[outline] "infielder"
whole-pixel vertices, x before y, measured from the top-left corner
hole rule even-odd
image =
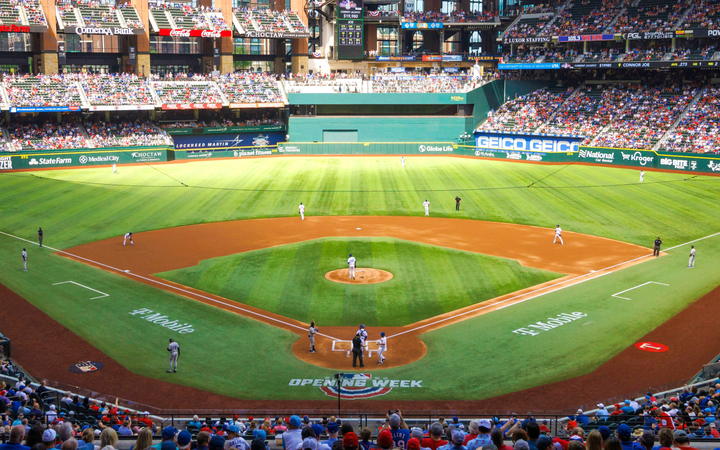
[[[403,169],[405,166],[405,160],[404,155],[402,158],[401,156],[401,161]]]
[[[662,242],[659,236],[654,242],[653,249],[653,255],[657,257],[659,257],[660,249]]]
[[[691,251],[690,251],[688,268],[694,268],[694,264],[696,252],[694,246],[691,246]]]
[[[562,228],[561,230],[559,223],[556,227],[555,232],[555,237],[553,241],[553,245],[559,238],[561,245],[565,245],[564,244],[562,237],[561,238],[562,232]]]
[[[301,215],[301,219],[304,220],[304,215],[305,207],[302,202],[301,202],[299,206],[299,214]]]
[[[349,266],[349,278],[355,280],[355,274],[356,258],[354,258],[351,253],[348,258],[347,262]]]
[[[123,246],[125,246],[127,241],[129,240],[130,244],[133,245],[134,245],[132,238],[132,232],[129,232],[124,235]]]
[[[365,328],[364,324],[361,324],[359,328],[356,333],[356,334],[360,336],[361,342],[361,349],[363,352],[367,348],[369,344],[367,342],[368,334]]]
[[[640,175],[640,177],[639,182],[643,182],[644,176],[644,170],[641,170]]]
[[[314,353],[316,352],[315,343],[315,335],[319,330],[315,325],[315,321],[312,321],[309,328],[309,335],[308,333],[310,347],[309,350],[310,353]]]
[[[27,266],[27,253],[25,248],[23,248],[22,255],[24,270],[24,271],[28,271]]]
[[[114,175],[115,174],[117,174],[117,167],[115,163],[113,163],[112,167]]]
[[[429,210],[430,202],[426,199],[423,203],[423,204],[425,211],[425,216],[429,216]]]
[[[168,340],[170,343],[167,349],[170,353],[169,366],[167,373],[171,373],[174,364],[174,372],[177,372],[177,363],[180,352],[180,347],[172,338]]]
[[[42,247],[43,236],[43,232],[41,226],[38,231],[39,247]]]
[[[379,360],[378,365],[382,365],[386,358],[383,355],[387,348],[387,339],[385,336],[385,332],[381,332],[380,334],[381,338],[377,341],[378,351],[378,356]]]

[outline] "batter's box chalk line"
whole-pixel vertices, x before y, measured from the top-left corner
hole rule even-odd
[[[628,300],[631,300],[631,298],[623,297],[619,295],[641,287],[650,284],[656,284],[664,286],[669,286],[668,284],[651,281],[648,281],[648,282],[635,286],[617,293],[613,294],[612,297]]]
[[[90,298],[91,300],[96,299],[107,297],[109,296],[109,294],[102,292],[73,281],[65,281],[63,282],[53,283],[54,286],[69,283],[79,286],[97,293],[102,294],[102,295],[95,297]]]
[[[352,353],[352,341],[342,340],[332,340],[332,352],[346,352],[346,356],[350,357]],[[373,353],[378,351],[377,343],[375,342],[366,341],[365,346],[365,352],[367,353],[367,357],[372,357]],[[387,353],[387,350],[384,352]]]

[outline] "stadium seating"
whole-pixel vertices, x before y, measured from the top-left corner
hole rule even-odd
[[[30,25],[47,25],[47,21],[40,4],[39,0],[10,0],[14,3],[20,5],[24,8],[26,16]]]
[[[507,103],[488,117],[488,119],[478,128],[483,131],[524,132],[532,133],[538,129],[572,93],[572,89],[562,88],[551,88],[538,90]]]
[[[640,0],[636,6],[627,6],[625,14],[621,15],[613,26],[608,30],[616,33],[639,32],[651,32],[672,31],[681,19],[685,9],[685,3],[672,0]]]
[[[22,24],[17,3],[7,0],[0,0],[0,24],[9,25],[18,25]]]
[[[65,27],[73,27],[80,26],[80,22],[76,14],[74,2],[66,1],[56,3],[56,9],[60,16]]]
[[[126,74],[118,75],[78,75],[81,85],[91,106],[103,106],[110,105],[114,106],[133,105],[154,105],[155,101],[148,85],[145,80],[139,79],[136,75]]]
[[[304,76],[293,76],[291,73],[284,82],[286,92],[291,93],[358,93],[363,92],[363,80],[358,77],[349,76],[342,74],[316,74]]]
[[[252,73],[237,73],[233,74],[225,74],[218,77],[216,81],[220,89],[227,97],[230,104],[253,103],[283,103],[283,97],[281,92],[274,77],[268,75]]]
[[[159,29],[170,29],[174,28],[165,13],[166,7],[162,4],[155,4],[151,3],[149,6],[149,11],[152,15]]]
[[[698,102],[691,106],[685,117],[681,120],[677,127],[669,133],[665,141],[659,147],[664,150],[679,151],[689,151],[705,153],[710,152],[717,153],[720,148],[720,88],[715,85],[705,88]]]
[[[450,14],[447,14],[439,12],[406,12],[403,17],[403,22],[437,22],[450,23],[473,22],[495,22],[498,16],[494,13],[456,11]]]
[[[167,134],[149,122],[138,121],[132,122],[108,123],[101,122],[87,123],[84,125],[92,145],[97,148],[110,147],[145,146],[162,145],[172,145],[173,141]]]
[[[212,29],[204,14],[204,7],[202,11],[198,8],[194,8],[188,5],[178,5],[176,6],[168,6],[167,9],[175,22],[176,28],[185,29],[196,29],[200,30],[207,29]]]
[[[84,0],[79,0],[77,4],[77,10],[78,9],[86,27],[97,27],[106,26],[118,27],[122,24],[120,24],[117,11],[114,6],[93,1]]]
[[[34,123],[26,124],[9,124],[8,129],[11,145],[13,151],[47,150],[52,149],[62,149],[83,148],[88,147],[87,143],[77,123],[59,124],[46,122],[39,124]]]
[[[503,35],[503,37],[510,38],[515,38],[529,36],[534,36],[545,35],[548,33],[540,33],[546,28],[548,24],[553,18],[553,14],[549,14],[538,17],[528,18],[521,18],[513,25],[507,29]]]
[[[172,81],[168,82],[153,82],[153,87],[163,105],[198,104],[219,104],[223,103],[223,97],[216,84],[205,81],[195,81],[187,82]]]
[[[128,3],[123,3],[125,4],[118,5],[117,10],[120,12],[124,19],[125,23],[128,28],[143,28],[143,25],[139,17],[137,12],[133,6]]]
[[[6,76],[4,84],[11,104],[15,106],[80,106],[81,100],[77,84],[69,77],[67,78],[62,75],[54,74],[56,75],[44,75],[32,76],[28,75],[18,76]]]
[[[404,75],[398,76],[390,75],[384,76],[379,76],[373,77],[371,91],[377,93],[445,93],[466,92],[475,86],[472,81],[466,76],[430,76]]]
[[[720,4],[716,1],[698,1],[693,3],[689,9],[688,13],[682,23],[681,28],[686,29],[695,29],[699,28],[718,29],[720,28]]]
[[[237,20],[245,31],[290,33],[309,32],[308,28],[300,19],[296,12],[288,11],[279,12],[265,8],[255,8],[248,7],[244,8],[235,8],[233,11]]]
[[[563,11],[551,26],[548,34],[559,36],[569,35],[600,34],[608,27],[613,20],[622,10],[624,2],[620,0],[585,0],[573,2],[570,8]]]

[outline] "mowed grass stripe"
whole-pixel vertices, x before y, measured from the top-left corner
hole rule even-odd
[[[199,265],[156,275],[164,278],[307,323],[314,319],[318,324],[355,326],[361,323],[376,326],[405,325],[556,278],[562,275],[523,267],[515,261],[387,238],[327,238],[202,261]],[[351,253],[358,259],[358,268],[375,268],[390,271],[395,277],[390,281],[375,285],[351,285],[332,282],[323,277],[328,271],[347,268],[347,258]],[[461,276],[455,269],[462,266],[473,268]],[[248,269],[237,270],[241,266]]]

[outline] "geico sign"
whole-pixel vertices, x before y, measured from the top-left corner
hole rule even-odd
[[[90,35],[132,35],[134,30],[127,28],[120,28],[98,27],[75,27],[75,34]]]
[[[577,151],[579,147],[579,143],[565,140],[543,139],[530,139],[507,137],[501,137],[479,136],[477,140],[477,147],[495,149],[524,150],[555,152],[568,152]]]

